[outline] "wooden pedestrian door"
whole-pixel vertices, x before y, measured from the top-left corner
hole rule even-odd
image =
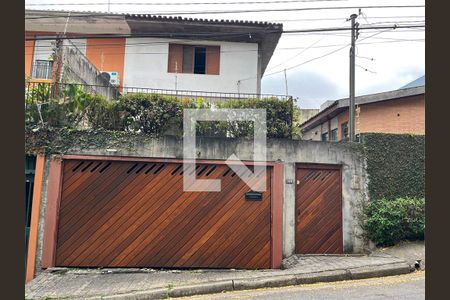
[[[341,171],[339,166],[326,166],[298,165],[296,171],[296,253],[301,254],[339,254],[343,253],[342,212],[342,187]]]
[[[63,174],[56,245],[55,266],[87,267],[193,267],[216,268],[270,268],[271,250],[271,168],[267,169],[267,191],[262,193],[261,201],[250,201],[245,199],[245,194],[251,190],[226,164],[197,164],[196,170],[192,167],[188,172],[196,172],[197,177],[203,179],[220,179],[222,188],[220,192],[183,192],[183,169],[181,163],[138,161],[65,160],[63,166]],[[260,175],[256,181],[262,183],[264,176]]]

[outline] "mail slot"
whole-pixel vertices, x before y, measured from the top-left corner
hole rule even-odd
[[[245,199],[249,201],[261,201],[262,199],[262,193],[260,192],[250,191],[245,194]]]

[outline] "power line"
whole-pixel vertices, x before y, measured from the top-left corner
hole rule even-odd
[[[265,20],[262,22],[305,22],[328,21],[341,21],[347,19],[343,17],[341,18],[313,18],[291,19],[271,19]],[[387,19],[418,18],[423,18],[426,16],[388,16],[384,17],[380,16],[373,16],[375,17],[370,17],[370,19]],[[64,20],[60,21],[54,20],[53,21],[43,22],[39,22],[40,25],[47,24],[52,24],[50,25],[59,24],[63,24]],[[422,22],[419,20],[414,20],[410,21],[407,20],[403,21],[399,21],[395,23],[399,23]],[[379,22],[373,23],[371,24],[382,23],[388,23],[388,21],[384,22]],[[115,22],[108,22],[108,24],[115,24]],[[116,22],[116,24],[120,24],[123,22]],[[61,18],[65,17],[66,16],[61,16]],[[396,21],[392,21],[393,24]]]
[[[424,8],[424,5],[381,5],[379,6],[346,6],[324,7],[293,8],[265,9],[254,9],[238,10],[216,11],[193,11],[187,12],[183,11],[161,12],[152,12],[151,15],[186,15],[203,14],[201,15],[210,14],[227,14],[231,13],[235,14],[240,13],[247,13],[270,12],[293,11],[302,11],[325,10],[330,10],[353,9],[382,9],[390,8],[388,9],[401,8]],[[114,14],[97,13],[93,14],[86,13],[84,14],[71,16],[72,18],[77,17],[100,16],[110,16]],[[40,16],[36,17],[26,17],[25,20],[36,19],[59,18],[66,16]],[[133,15],[142,15],[142,11],[141,13]]]
[[[341,46],[348,45],[346,44],[331,44],[327,45],[323,45],[310,47],[283,47],[274,49],[277,51],[289,50],[312,49],[325,48]],[[360,43],[357,45],[385,44],[393,43],[410,42],[424,42],[426,39],[402,39],[400,40],[384,41],[372,42]],[[115,52],[111,54],[168,54],[168,52]],[[49,45],[26,45],[25,48],[38,48],[37,51],[40,52],[46,52],[46,50],[38,50],[41,48],[53,49],[53,46]],[[261,50],[235,50],[221,51],[221,53],[229,53],[252,52],[257,52]],[[148,45],[145,43],[140,43],[135,46],[142,45]],[[75,46],[84,46],[84,44],[75,44]],[[72,47],[69,45],[63,45],[63,47]],[[98,48],[95,46],[89,46],[89,49],[93,47]],[[167,44],[167,42],[161,42],[161,44]],[[118,44],[110,44],[109,45],[115,46]],[[33,55],[32,53],[24,55]]]
[[[266,77],[274,75],[285,71],[286,70],[290,70],[298,67],[308,63],[325,57],[335,53],[346,48],[347,47],[351,45],[349,44],[344,45],[344,46],[334,50],[330,52],[328,52],[322,55],[311,59],[301,63],[285,69],[280,71],[274,72],[267,74],[266,74],[261,77]],[[368,39],[373,36],[383,33],[385,31],[381,31],[365,38],[361,39],[361,41],[364,40]],[[255,78],[253,77],[249,77],[251,78],[241,79],[241,81]]]
[[[312,18],[292,19],[273,19],[265,20],[268,22],[305,22],[326,21],[337,21],[347,19],[343,17],[341,18]],[[424,18],[424,16],[376,16],[374,17],[368,17],[371,19],[387,19],[416,18]],[[410,22],[408,21],[400,21],[403,22]]]
[[[250,4],[262,4],[285,3],[295,3],[328,2],[343,2],[349,0],[276,0],[274,1],[239,1],[217,2],[170,2],[148,3],[125,3],[123,2],[109,3],[109,5],[114,6],[120,6],[124,5],[135,6],[155,6],[190,5],[213,5]],[[108,5],[107,2],[95,3],[37,3],[25,4],[25,6],[91,6]]]
[[[159,32],[148,34],[149,33],[140,34],[136,33],[130,34],[100,34],[93,36],[91,35],[87,36],[57,37],[60,39],[70,39],[74,40],[79,39],[91,39],[114,38],[134,38],[157,37],[167,37],[176,38],[177,36],[186,37],[193,37],[198,38],[211,36],[215,37],[220,36],[237,36],[237,37],[245,35],[251,37],[251,33],[247,32],[214,33],[208,32],[201,32],[192,34],[167,32]],[[274,30],[264,30],[256,33],[273,34],[284,33],[282,34],[291,33],[303,33],[322,32],[345,31],[352,29],[348,27],[336,27],[334,28],[326,28],[304,29],[282,30],[284,31]],[[360,27],[359,30],[387,29],[408,28],[424,28],[426,25],[395,25],[391,26],[368,26]],[[26,41],[47,40],[54,40],[56,37],[40,36],[42,37],[25,38]]]
[[[289,61],[297,57],[302,54],[315,45],[320,42],[328,36],[325,36],[314,42],[304,49],[295,55],[285,60],[279,64],[276,65],[269,69],[269,71],[274,69],[279,66],[284,64]],[[343,24],[347,22],[347,20],[346,19],[343,23]],[[286,68],[285,71],[286,73]]]

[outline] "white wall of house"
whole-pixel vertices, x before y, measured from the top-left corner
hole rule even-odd
[[[54,40],[36,40],[35,45],[33,56],[33,63],[37,60],[49,60],[49,59],[53,52],[53,49],[55,42]]]
[[[33,59],[33,63],[37,60],[49,60],[50,56],[52,55],[56,40],[36,40],[34,48]],[[75,40],[71,40],[71,43],[75,45],[85,56],[86,54],[86,39],[73,39]]]
[[[127,38],[125,50],[124,76],[123,85],[127,87],[143,87],[163,89],[175,89],[175,81],[178,90],[195,90],[215,92],[244,93],[257,93],[257,75],[258,45],[255,43],[243,43],[212,41],[182,41],[173,39],[153,38]],[[168,56],[169,42],[197,45],[211,45],[220,46],[221,51],[220,56],[220,70],[219,75],[197,74],[176,74],[168,72]],[[242,81],[238,87],[238,80],[251,77],[251,79]]]
[[[302,138],[304,140],[308,140],[321,141],[321,134],[326,133],[327,133],[329,129],[328,125],[328,121],[325,122],[303,133]],[[334,118],[330,120],[330,124],[331,130],[338,128],[338,119],[339,118],[335,117]]]
[[[332,118],[330,122],[331,130],[332,130],[336,129],[338,126],[338,120],[337,116],[335,117],[333,119]]]
[[[308,140],[319,141],[321,140],[322,126],[323,125],[319,125],[308,131],[303,133],[302,138],[304,140]]]

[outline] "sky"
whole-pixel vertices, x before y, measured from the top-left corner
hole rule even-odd
[[[283,34],[262,79],[262,93],[286,94],[285,68],[287,80],[287,93],[298,99],[297,104],[302,108],[319,108],[324,101],[349,97],[349,55],[350,31],[345,31],[332,32]],[[268,21],[276,23],[283,23],[284,30],[341,27],[347,27],[351,25],[347,19],[352,14],[358,14],[358,9],[332,9],[273,12],[256,12],[217,14],[207,14],[206,11],[214,11],[260,9],[301,8],[397,5],[426,5],[424,0],[295,0],[277,0],[284,3],[252,4],[216,4],[220,2],[262,2],[275,0],[110,0],[109,12],[145,13],[201,11],[206,13],[199,15],[182,15],[186,17],[241,20]],[[361,95],[398,89],[402,86],[425,74],[425,28],[412,28],[404,29],[361,30],[356,45],[356,75],[355,84],[356,96]],[[425,24],[425,7],[402,8],[362,8],[357,20],[361,26],[410,25]],[[25,7],[31,9],[45,9],[108,12],[108,0],[25,0]],[[199,5],[187,4],[193,2],[212,3]]]

